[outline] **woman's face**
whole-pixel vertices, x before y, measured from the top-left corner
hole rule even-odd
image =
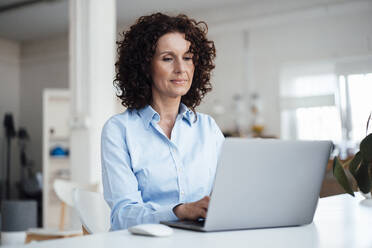
[[[177,32],[167,33],[159,38],[154,56],[152,62],[152,80],[153,78],[152,92],[154,100],[159,99],[180,98],[187,93],[191,86],[194,72],[194,66],[192,56],[193,55],[189,52],[190,42],[184,39],[185,35]]]

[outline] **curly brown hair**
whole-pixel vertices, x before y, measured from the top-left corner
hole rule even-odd
[[[115,64],[116,68],[116,76],[114,80],[114,85],[118,91],[117,96],[121,99],[122,105],[130,109],[140,109],[152,103],[152,89],[151,62],[155,53],[158,39],[165,34],[173,32],[177,32],[185,34],[185,39],[190,42],[190,51],[193,55],[193,61],[195,68],[194,74],[190,90],[185,95],[181,97],[181,102],[194,111],[196,106],[200,104],[202,99],[212,88],[210,81],[211,71],[215,68],[214,61],[216,53],[214,42],[207,39],[206,35],[208,30],[207,24],[202,21],[198,22],[182,14],[173,17],[160,13],[156,13],[147,16],[143,16],[138,19],[135,24],[130,27],[129,31],[123,33],[123,39],[117,42],[118,48],[118,59]]]

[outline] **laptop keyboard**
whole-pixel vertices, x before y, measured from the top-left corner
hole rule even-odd
[[[204,227],[205,221],[206,220],[201,218],[195,221],[191,220],[186,220],[178,221],[178,223],[180,223],[184,225],[191,226],[195,226]]]

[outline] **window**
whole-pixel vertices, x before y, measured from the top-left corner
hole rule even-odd
[[[281,110],[282,137],[289,139],[324,140],[332,140],[335,142],[341,142],[342,138],[340,113],[336,104],[337,78],[334,74],[330,73],[321,72],[317,75],[301,75],[301,70],[295,69],[295,75],[289,74],[286,81],[281,83]]]
[[[372,72],[367,74],[353,74],[345,76],[341,75],[339,78],[340,89],[341,107],[343,110],[345,118],[345,126],[348,127],[347,130],[346,138],[352,142],[352,143],[357,144],[365,137],[366,133],[366,125],[368,117],[372,110],[372,99],[371,95],[372,89]]]
[[[281,124],[282,138],[289,139],[318,140],[332,140],[339,149],[341,157],[346,157],[349,153],[353,153],[358,147],[361,140],[366,134],[366,125],[368,117],[372,110],[372,73],[348,74],[337,76],[334,69],[331,65],[323,66],[320,70],[318,65],[318,67],[302,69],[297,67],[290,70],[285,71],[282,75],[280,87],[281,119]]]
[[[300,108],[296,109],[296,121],[298,129],[298,139],[311,140],[332,140],[336,143],[340,143],[341,139],[341,124],[340,119],[339,112],[336,106],[321,106],[323,107],[318,107]]]

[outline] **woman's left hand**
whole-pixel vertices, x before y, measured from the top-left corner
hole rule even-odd
[[[175,214],[179,219],[184,220],[196,220],[200,218],[206,218],[206,214],[207,214],[210,197],[206,196],[204,197],[198,201],[190,203],[181,204],[175,207],[173,210]]]

